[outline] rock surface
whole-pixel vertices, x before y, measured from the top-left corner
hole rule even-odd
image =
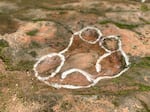
[[[81,0],[63,0],[59,1],[53,0],[45,0],[41,1],[33,0],[1,0],[0,3],[0,76],[0,111],[5,112],[63,112],[89,112],[149,112],[150,110],[150,63],[150,27],[149,23],[150,17],[150,2],[147,0],[143,3],[139,0]],[[131,68],[120,77],[113,79],[101,80],[96,86],[86,89],[71,90],[65,89],[57,89],[50,87],[39,81],[35,77],[32,69],[34,63],[42,56],[54,52],[59,52],[68,46],[71,35],[87,26],[95,26],[103,32],[103,38],[110,35],[115,35],[121,38],[123,50],[130,56]],[[64,56],[69,57],[63,69],[64,70],[71,66],[79,66],[93,72],[91,67],[98,55],[105,53],[102,48],[98,53],[98,46],[92,47],[86,44],[79,44],[79,39],[71,48],[69,52]],[[106,72],[118,72],[116,68],[121,68],[123,64],[118,61],[122,58],[119,53],[115,53],[108,59],[104,60],[102,69],[107,69]],[[48,58],[46,59],[40,67],[41,76],[43,72],[48,71],[50,67],[54,68],[58,65],[55,62],[59,63],[60,61],[59,57],[54,57],[53,61]],[[64,83],[68,83],[71,79],[73,84],[81,84],[86,85],[90,83],[83,76],[78,73],[69,76]],[[112,50],[117,49],[116,41],[112,40],[108,40],[110,41],[104,42],[105,46]],[[94,39],[89,36],[89,31],[86,31],[82,34],[86,40],[94,41],[97,37],[96,33],[93,30]],[[56,81],[61,77],[57,75],[57,78],[49,81]],[[49,61],[53,62],[53,66],[49,66]],[[76,47],[82,47],[80,49],[76,49]],[[87,46],[87,50],[82,48]],[[119,58],[115,58],[116,54]],[[80,63],[82,59],[84,63]],[[114,60],[115,64],[111,64]],[[86,51],[83,53],[80,51]],[[85,62],[89,62],[86,65]],[[74,53],[74,55],[69,55]],[[47,76],[48,72],[45,75]]]

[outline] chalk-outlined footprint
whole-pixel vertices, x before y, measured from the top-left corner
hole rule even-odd
[[[123,50],[122,49],[121,44],[121,40],[116,36],[109,36],[105,38],[102,38],[102,34],[99,29],[98,29],[94,27],[86,27],[84,28],[78,32],[74,33],[70,39],[70,40],[69,44],[66,49],[63,50],[58,53],[51,53],[47,55],[41,57],[35,64],[33,69],[35,73],[35,75],[38,79],[42,81],[48,85],[57,88],[65,88],[72,89],[87,88],[93,86],[102,79],[110,78],[114,78],[119,76],[129,68],[128,65],[130,64],[127,56]],[[76,35],[78,35],[81,40],[88,43],[89,44],[93,45],[98,43],[100,47],[101,47],[107,52],[98,58],[95,64],[95,69],[97,73],[101,72],[101,66],[100,64],[102,60],[109,56],[113,53],[118,51],[121,52],[121,53],[125,60],[126,67],[122,71],[117,74],[113,76],[101,76],[94,78],[92,74],[89,73],[84,70],[78,68],[74,68],[68,69],[61,73],[61,79],[64,80],[71,74],[77,72],[84,76],[90,83],[90,84],[84,86],[80,86],[68,84],[61,84],[50,82],[48,80],[56,76],[61,70],[66,60],[65,56],[64,55],[69,49],[72,45]],[[45,58],[52,58],[55,57],[59,58],[59,65],[55,66],[55,70],[51,72],[49,76],[40,76],[38,71],[37,68],[41,62],[47,59]],[[113,51],[112,51],[108,49],[104,46],[103,45],[104,40],[108,39],[112,39],[111,38],[115,39],[119,42],[118,43],[119,48]],[[97,35],[96,34],[96,39],[90,38],[84,38],[83,35],[86,31],[87,30],[91,30],[95,31]],[[84,34],[87,35],[89,34]],[[51,62],[50,63],[51,65]]]

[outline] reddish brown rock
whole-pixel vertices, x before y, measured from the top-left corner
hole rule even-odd
[[[52,72],[54,72],[56,68],[60,65],[61,61],[60,57],[56,56],[54,56],[50,58],[50,57],[45,58],[45,60],[41,61],[37,67],[38,73],[39,71],[40,76],[47,76],[45,75],[49,76]]]
[[[9,34],[6,34],[1,37],[2,38],[3,38],[8,41],[11,47],[16,48],[16,46],[21,47],[19,46],[25,47],[29,47],[29,46],[33,41],[36,42],[44,44],[45,43],[49,40],[54,38],[56,35],[57,29],[54,23],[50,22],[35,22],[37,23],[29,22],[30,23],[22,22],[24,23],[20,23],[20,25],[17,31],[13,33]]]
[[[92,42],[97,40],[99,36],[98,32],[94,29],[85,29],[81,34],[82,38],[88,41],[91,41]]]
[[[118,44],[118,40],[111,38],[109,39],[104,39],[103,43],[102,43],[104,47],[108,49],[109,50],[113,51],[118,49],[119,48]]]
[[[136,34],[136,33],[126,29],[121,29],[113,25],[110,25],[110,26],[103,30],[103,34],[108,36],[111,35],[119,35],[122,42],[122,46],[124,51],[128,54],[132,55],[133,56],[141,56],[139,57],[149,56],[150,54],[150,49],[149,51],[150,45],[150,39],[145,38],[141,39],[139,35]]]
[[[86,86],[90,84],[91,84],[86,78],[86,77],[79,73],[75,72],[71,74],[70,74],[64,79],[62,80],[60,76],[60,74],[58,74],[54,77],[49,79],[48,82],[51,83],[56,83],[65,85],[69,85],[82,86]]]
[[[91,82],[88,81],[84,75],[78,72],[74,72],[68,75],[66,78],[62,79],[61,78],[62,73],[63,73],[68,70],[74,69],[80,69],[94,76],[92,77],[95,78],[102,76],[113,76],[120,72],[124,67],[125,65],[124,59],[122,55],[119,51],[116,51],[113,53],[104,58],[99,64],[101,65],[101,71],[98,73],[96,70],[96,66],[95,68],[96,63],[100,56],[104,55],[106,52],[99,44],[99,42],[95,43],[96,44],[91,44],[87,42],[82,40],[77,34],[74,38],[72,45],[69,48],[66,52],[61,55],[64,55],[65,56],[65,60],[66,60],[59,73],[54,76],[54,77],[49,79],[48,82],[51,83],[66,84],[70,85],[85,86],[89,85]],[[51,57],[53,58],[47,58],[41,62],[37,68],[38,72],[41,74],[50,74],[55,71],[57,66],[60,65],[60,59],[55,57]],[[104,43],[112,50],[116,50],[118,46],[118,41],[111,39],[106,41]],[[112,44],[109,43],[113,42],[112,43]],[[108,41],[108,45],[107,42],[107,41]]]
[[[112,76],[117,74],[118,73],[124,68],[125,64],[124,59],[120,52],[115,52],[105,58],[100,62],[101,67],[101,71],[98,76],[102,76],[100,75],[105,76]]]

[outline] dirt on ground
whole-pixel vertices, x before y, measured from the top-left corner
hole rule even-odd
[[[63,0],[59,1],[53,0],[0,0],[0,81],[0,112],[150,112],[150,55],[150,4],[149,0],[143,3],[139,0]],[[74,90],[59,88],[61,89],[56,89],[41,82],[34,76],[33,66],[40,57],[52,53],[58,53],[67,47],[70,41],[72,34],[87,26],[92,26],[98,28],[103,33],[102,38],[112,35],[116,35],[121,40],[123,49],[128,56],[131,63],[129,70],[124,73],[119,78],[101,80],[95,86],[85,89],[80,89]],[[93,64],[97,58],[105,53],[104,49],[97,44],[93,45],[83,42],[80,38],[76,38],[73,44],[66,53],[67,60],[61,71],[62,72],[72,67],[79,67],[88,71],[96,77],[104,74],[96,74]],[[120,52],[113,53],[113,54],[101,62],[104,71],[111,76],[119,72],[124,64]],[[57,67],[60,62],[60,58],[56,56],[50,59],[48,58],[42,62],[38,69],[41,75],[47,76],[49,74]],[[70,77],[66,78],[66,82],[61,83],[67,84],[71,82],[73,84],[86,85],[90,83],[83,76],[76,72],[75,75],[70,75]],[[110,39],[103,42],[104,46],[110,50],[114,50],[118,49],[117,42],[116,40]],[[90,41],[94,41],[98,36],[94,30],[90,33],[86,31],[82,33],[83,39]],[[60,76],[56,76],[55,79],[48,81],[51,82],[60,80]]]

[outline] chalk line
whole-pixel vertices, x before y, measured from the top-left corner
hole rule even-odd
[[[70,41],[67,47],[68,48],[66,48],[58,53],[51,53],[47,55],[43,56],[40,58],[38,60],[34,65],[33,69],[35,73],[35,77],[39,78],[38,79],[46,84],[55,88],[62,88],[73,89],[88,88],[95,85],[96,84],[101,80],[104,79],[110,79],[118,77],[123,74],[123,73],[129,69],[129,65],[130,65],[129,59],[125,52],[123,51],[122,46],[121,40],[117,36],[113,35],[103,38],[102,39],[102,34],[100,30],[94,27],[92,27],[88,26],[75,33],[71,36]],[[97,44],[95,43],[99,42],[99,46],[101,46],[106,52],[106,53],[98,58],[96,64],[95,63],[95,68],[97,72],[97,73],[101,72],[101,67],[100,62],[105,58],[108,56],[110,56],[112,53],[120,51],[125,60],[125,64],[126,64],[125,68],[120,72],[117,74],[113,76],[100,76],[95,79],[91,76],[93,75],[83,70],[76,68],[74,68],[67,70],[61,74],[61,79],[64,80],[65,80],[66,77],[72,73],[77,72],[81,73],[91,84],[90,84],[86,86],[69,85],[69,84],[64,85],[62,84],[48,82],[49,79],[55,77],[60,71],[64,64],[66,59],[65,58],[63,54],[68,51],[68,50],[71,46],[75,37],[75,35],[79,35],[79,39],[80,38],[84,41],[90,44]],[[54,56],[59,56],[61,60],[61,62],[59,66],[57,67],[55,71],[50,74],[49,76],[45,77],[41,77],[38,72],[37,67],[43,60],[49,57],[49,58]],[[110,39],[112,38],[118,40],[118,47],[120,47],[116,50],[112,51],[108,49],[104,46],[102,44],[105,38],[106,39]],[[96,30],[97,34],[98,32],[98,37],[95,41],[91,41],[87,40],[82,37],[82,33],[88,29],[92,30]]]

